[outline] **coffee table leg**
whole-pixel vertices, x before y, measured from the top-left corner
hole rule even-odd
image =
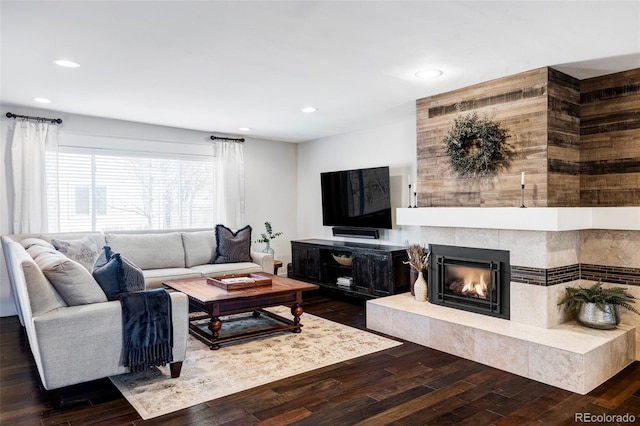
[[[220,345],[216,343],[219,337],[219,331],[222,326],[222,322],[219,317],[213,316],[208,325],[208,327],[212,333],[210,349],[215,350],[219,349]]]
[[[301,332],[300,323],[300,317],[303,313],[303,309],[301,305],[296,303],[292,306],[291,311],[292,314],[294,318],[294,325],[298,327],[294,329],[291,331],[294,333],[299,333]]]

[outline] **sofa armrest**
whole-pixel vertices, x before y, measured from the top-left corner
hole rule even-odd
[[[40,357],[42,368],[40,375],[45,389],[49,390],[119,374],[127,373],[129,369],[123,366],[122,360],[123,340],[122,311],[120,301],[107,302],[61,308],[33,318],[39,353],[33,355]],[[188,298],[181,292],[171,292],[173,332],[173,351],[174,363],[185,360],[188,331]]]
[[[250,255],[254,263],[259,264],[263,271],[272,274],[274,271],[274,258],[273,254],[261,252],[251,251]]]

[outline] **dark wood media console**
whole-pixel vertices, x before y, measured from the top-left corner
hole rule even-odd
[[[374,244],[313,239],[292,241],[292,267],[288,277],[312,283],[327,288],[343,292],[347,295],[366,298],[371,298],[391,295],[410,291],[409,285],[409,265],[402,263],[407,260],[406,247]],[[340,264],[335,260],[333,255],[349,255],[352,259],[352,266],[345,266]],[[351,286],[338,285],[338,278],[352,278]]]

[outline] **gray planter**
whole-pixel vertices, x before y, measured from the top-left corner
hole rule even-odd
[[[595,303],[583,303],[580,308],[578,316],[578,320],[585,326],[598,329],[614,329],[620,323],[617,306],[609,304],[604,305],[604,310],[600,309]]]

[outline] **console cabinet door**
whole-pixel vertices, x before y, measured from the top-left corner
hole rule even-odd
[[[357,292],[368,294],[372,293],[370,268],[368,255],[360,252],[352,252],[352,272],[353,284]]]
[[[391,295],[392,275],[393,270],[390,255],[386,253],[363,252],[353,253],[353,261],[352,270],[354,283],[356,290],[378,296]]]
[[[386,254],[373,254],[369,256],[369,266],[371,273],[371,281],[372,293],[376,296],[386,296],[392,294],[391,287],[393,280],[392,273],[393,271],[391,259],[390,255]]]
[[[292,244],[292,272],[293,278],[315,282],[319,282],[319,264],[319,249],[318,247],[299,244]]]

